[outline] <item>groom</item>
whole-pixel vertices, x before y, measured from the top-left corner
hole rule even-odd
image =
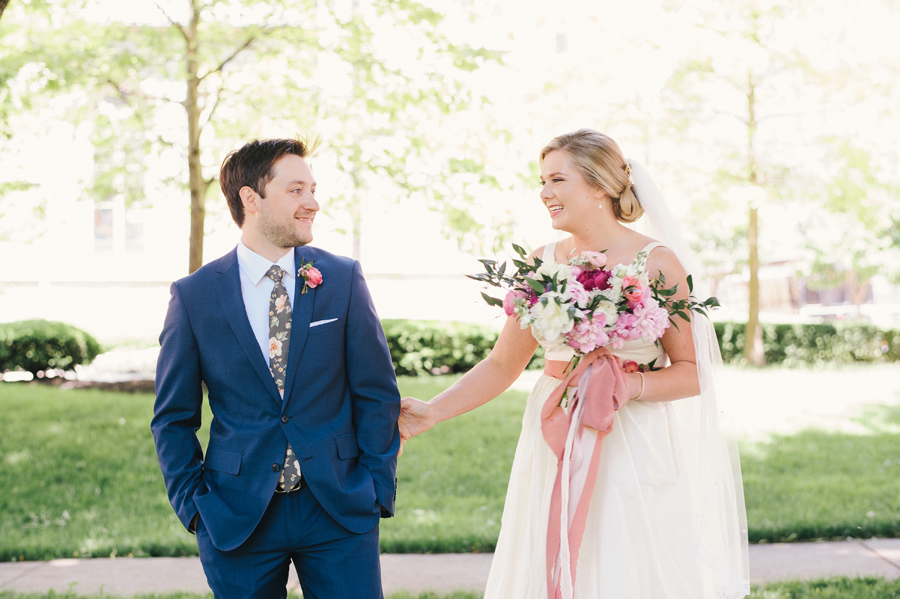
[[[358,263],[310,246],[312,223],[319,209],[315,196],[316,182],[305,159],[313,149],[294,139],[253,140],[228,156],[221,167],[220,185],[243,238],[234,250],[171,285],[171,297],[163,331],[156,380],[157,395],[151,427],[170,501],[183,525],[196,534],[204,571],[217,599],[284,598],[290,565],[293,561],[306,599],[382,598],[378,545],[378,518],[393,515],[400,399],[386,341]],[[200,426],[205,383],[212,418],[206,455],[195,433]]]

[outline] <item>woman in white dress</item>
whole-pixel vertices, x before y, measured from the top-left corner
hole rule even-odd
[[[704,317],[668,327],[659,344],[631,341],[613,353],[622,360],[655,367],[653,371],[625,374],[630,399],[615,414],[612,430],[605,438],[578,557],[573,596],[578,599],[735,599],[749,594],[746,522],[736,449],[723,440],[712,370],[719,358],[713,330]],[[548,210],[553,228],[570,235],[532,252],[546,263],[562,262],[585,251],[604,251],[609,265],[632,263],[639,251],[648,252],[647,271],[654,277],[664,276],[666,288],[678,284],[677,300],[688,296],[687,272],[690,258],[653,182],[639,164],[626,161],[615,141],[596,131],[584,129],[555,138],[541,153],[541,199]],[[548,593],[546,544],[551,495],[559,462],[541,434],[541,407],[560,382],[574,351],[566,346],[545,346],[545,369],[528,399],[509,483],[500,532],[484,599],[545,599]],[[530,330],[521,328],[515,316],[510,316],[491,354],[450,388],[427,403],[409,397],[404,400],[399,426],[404,441],[443,421],[483,405],[508,388],[524,370],[538,345]],[[655,239],[623,225],[645,218]]]

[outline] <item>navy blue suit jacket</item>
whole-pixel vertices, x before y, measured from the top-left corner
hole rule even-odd
[[[386,341],[358,263],[309,246],[295,248],[295,262],[313,261],[323,276],[322,284],[302,295],[303,277],[297,277],[284,399],[279,394],[246,315],[242,297],[236,249],[173,284],[166,320],[160,339],[161,346],[156,377],[156,399],[151,427],[170,502],[186,528],[198,511],[216,547],[227,552],[243,543],[257,526],[274,492],[288,441],[299,458],[302,474],[315,498],[334,519],[349,530],[361,534],[374,528],[381,516],[394,513],[400,399]],[[208,447],[205,456],[195,433],[201,424],[202,383],[206,384],[212,415]],[[310,322],[337,319],[311,328]]]

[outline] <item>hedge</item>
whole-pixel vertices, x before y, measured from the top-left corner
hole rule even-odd
[[[793,366],[870,362],[900,362],[900,330],[881,330],[869,324],[838,323],[834,324],[762,324],[763,342],[767,364]],[[384,320],[383,323],[396,373],[400,375],[413,375],[459,373],[466,372],[487,355],[498,337],[498,332],[487,327],[472,324],[406,320]],[[716,322],[715,327],[725,364],[745,364],[743,354],[744,323]],[[541,368],[544,363],[540,349],[528,368]]]
[[[101,347],[95,338],[86,332],[67,323],[37,319],[0,324],[0,373],[13,370],[25,370],[35,376],[50,369],[71,370],[77,365],[90,363],[101,351]]]
[[[487,356],[500,334],[491,328],[478,325],[454,322],[424,321],[397,319],[382,321],[395,370],[398,375],[450,374],[466,372]],[[529,364],[529,368],[543,368],[543,352],[539,350]]]
[[[869,362],[900,362],[900,330],[883,330],[869,324],[859,323],[822,323],[818,324],[762,324],[763,347],[767,365],[779,364],[787,366],[806,366],[830,364],[845,364]],[[745,323],[717,322],[715,326],[724,363],[743,364],[745,360],[743,355]]]

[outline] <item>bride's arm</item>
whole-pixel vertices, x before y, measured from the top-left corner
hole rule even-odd
[[[399,425],[402,442],[427,430],[439,423],[474,409],[486,403],[507,389],[525,369],[538,345],[529,329],[521,329],[517,317],[509,316],[495,345],[488,356],[469,371],[453,385],[427,403],[410,397],[405,398],[402,403]]]
[[[674,322],[678,326],[670,325],[661,339],[671,365],[658,371],[643,373],[644,387],[640,401],[671,401],[699,394],[699,381],[697,372],[693,339],[690,322],[675,316]],[[658,277],[660,273],[665,274],[665,287],[670,287],[677,283],[678,287],[674,300],[688,298],[689,292],[684,269],[672,251],[665,247],[660,247],[651,252],[647,265],[648,271],[652,276]],[[641,391],[641,377],[637,373],[625,374],[631,397],[637,397]],[[690,318],[704,318],[704,316],[689,312]]]
[[[453,385],[427,403],[413,398],[404,398],[399,423],[401,438],[404,442],[410,438],[422,433],[439,423],[474,409],[486,403],[507,389],[525,369],[538,345],[529,328],[522,330],[516,317],[511,315],[507,320],[495,345],[488,356],[469,371]]]

